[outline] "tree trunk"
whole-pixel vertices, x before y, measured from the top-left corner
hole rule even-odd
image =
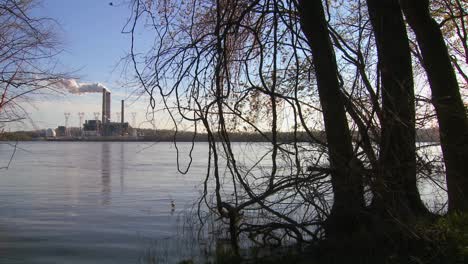
[[[416,173],[415,128],[415,101],[411,57],[406,29],[398,0],[367,0],[369,14],[374,31],[378,54],[379,71],[381,75],[382,93],[382,112],[380,150],[377,184],[379,190],[374,190],[374,205],[378,211],[388,212],[402,220],[423,213],[427,212],[425,207],[420,198],[419,192],[417,188]]]
[[[323,113],[330,160],[332,184],[334,193],[334,202],[331,213],[327,220],[326,231],[328,238],[336,238],[342,236],[348,236],[359,229],[361,225],[359,218],[364,209],[363,186],[359,168],[359,161],[354,157],[351,138],[338,78],[337,66],[321,0],[298,0],[298,7],[301,26],[311,48],[316,75],[319,95]]]
[[[432,102],[435,108],[439,124],[440,138],[446,170],[446,177],[448,192],[449,211],[468,211],[468,122],[463,102],[460,95],[459,86],[456,77],[442,33],[437,23],[431,16],[429,12],[429,0],[400,0],[401,5],[408,22],[415,33],[422,55],[424,65],[432,91]]]

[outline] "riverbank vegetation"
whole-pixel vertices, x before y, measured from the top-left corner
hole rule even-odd
[[[239,256],[245,241],[260,247],[276,247],[294,244],[312,254],[314,247],[329,262],[352,261],[374,263],[376,259],[383,263],[443,263],[453,256],[453,263],[465,261],[466,237],[457,231],[465,225],[468,211],[468,162],[468,126],[466,105],[467,19],[467,3],[459,0],[382,0],[338,1],[305,0],[163,1],[133,0],[132,15],[124,31],[132,36],[130,59],[138,82],[149,97],[150,106],[155,109],[157,99],[163,103],[176,128],[183,122],[193,127],[193,137],[205,132],[209,144],[208,161],[203,193],[199,201],[198,217],[201,222],[212,214],[224,225],[235,256]],[[255,133],[267,140],[269,146],[255,161],[234,155],[232,133],[240,131]],[[441,154],[424,155],[430,147],[416,145],[416,131],[438,126]],[[429,208],[420,195],[425,182],[436,182],[447,194],[447,202],[436,208]],[[150,34],[155,44],[146,49],[139,39],[140,34]],[[292,135],[292,140],[282,142],[281,133]],[[305,145],[299,137],[305,133],[311,140]],[[323,137],[318,137],[313,131],[323,131]],[[190,173],[189,168],[178,168],[183,173]]]

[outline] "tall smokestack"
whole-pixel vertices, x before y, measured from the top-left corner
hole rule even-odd
[[[106,89],[103,88],[102,91],[102,96],[103,94],[102,99],[102,124],[106,123],[106,117],[107,119],[106,114],[107,116],[106,111],[106,91],[107,93]]]
[[[121,100],[121,122],[123,125],[124,121],[124,100]]]
[[[124,100],[121,100],[121,135],[124,136]]]
[[[106,104],[105,103],[106,108],[106,123],[109,123],[111,118],[111,93],[107,91],[106,92],[106,100],[105,98]]]

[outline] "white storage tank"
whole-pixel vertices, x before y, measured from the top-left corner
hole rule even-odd
[[[46,131],[45,136],[48,137],[56,137],[56,133],[54,129],[50,128],[49,127]]]

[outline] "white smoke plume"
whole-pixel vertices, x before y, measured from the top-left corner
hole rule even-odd
[[[56,85],[57,87],[66,89],[69,92],[73,94],[94,93],[100,93],[104,89],[108,90],[103,84],[99,83],[82,83],[78,82],[74,79],[64,79],[59,81]]]

